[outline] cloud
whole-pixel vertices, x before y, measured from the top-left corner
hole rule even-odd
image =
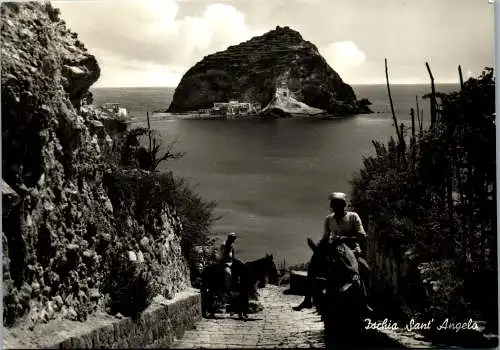
[[[367,59],[366,55],[353,41],[340,41],[338,42],[332,42],[319,48],[320,53],[331,67],[339,74],[344,81],[351,83],[359,81],[359,72],[365,65],[366,67]]]
[[[225,49],[231,45],[237,44],[263,32],[250,29],[246,23],[244,14],[228,3],[218,3],[208,4],[201,15],[178,18],[178,14],[183,2],[174,0],[140,0],[135,1],[125,0],[117,1],[99,0],[97,1],[75,1],[58,2],[54,5],[61,9],[62,17],[71,29],[76,32],[87,47],[99,60],[102,73],[99,85],[112,86],[129,82],[126,86],[135,85],[161,85],[162,80],[166,86],[176,85],[181,76],[188,68],[208,54]],[[142,78],[133,71],[144,69]],[[158,74],[151,73],[156,69]]]
[[[62,10],[62,17],[71,29],[79,34],[80,39],[101,63],[102,74],[98,84],[102,86],[162,84],[173,85],[187,69],[207,55],[261,34],[277,25],[286,25],[301,32],[304,38],[316,44],[327,61],[347,83],[385,82],[384,69],[384,56],[390,60],[391,81],[427,81],[428,77],[424,62],[429,61],[438,82],[456,80],[456,66],[460,64],[475,73],[485,66],[492,66],[494,61],[493,38],[493,13],[491,5],[481,1],[455,0],[461,4],[451,9],[447,1],[424,0],[418,1],[385,0],[381,3],[369,0],[254,0],[54,0],[54,5]],[[144,75],[137,73],[144,68]]]
[[[212,31],[212,36],[214,40],[213,44],[220,49],[223,49],[228,46],[227,43],[233,44],[237,44],[252,37],[260,33],[250,30],[245,23],[245,15],[234,8],[233,6],[225,4],[216,4],[212,5],[209,5],[203,15],[204,22],[208,24],[208,28]]]
[[[131,60],[127,60],[111,51],[103,49],[99,49],[93,52],[96,57],[101,68],[101,75],[94,87],[120,87],[169,86],[173,87],[178,85],[185,70],[185,66],[163,65],[145,61]]]
[[[350,41],[344,41],[340,42],[333,42],[319,49],[319,50],[322,55],[333,69],[342,72],[348,71],[348,70],[359,66],[366,61],[366,56],[364,52],[360,50],[354,42]]]

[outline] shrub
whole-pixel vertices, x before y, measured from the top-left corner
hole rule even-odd
[[[210,237],[211,226],[217,218],[212,214],[216,203],[203,200],[189,185],[184,179],[177,177],[171,172],[160,173],[156,172],[131,172],[121,169],[116,169],[104,179],[110,197],[113,201],[113,207],[118,211],[128,212],[133,202],[133,214],[139,224],[144,226],[145,232],[154,232],[155,215],[167,205],[174,210],[173,214],[178,216],[182,229],[179,233],[181,240],[181,246],[192,273],[196,276],[196,269],[199,263],[204,265],[215,260],[210,250],[199,252],[199,247],[209,247],[214,244]],[[126,216],[117,220],[122,223],[126,221]],[[134,240],[140,240],[136,236]],[[137,233],[138,237],[142,233]]]
[[[182,250],[191,272],[191,279],[194,284],[199,277],[199,266],[214,262],[215,255],[212,249],[213,241],[210,237],[211,226],[217,218],[212,214],[216,203],[203,200],[183,178],[177,177],[171,172],[160,172],[154,171],[161,162],[182,157],[184,153],[173,151],[175,142],[170,143],[160,157],[162,149],[161,136],[157,131],[146,128],[134,128],[124,134],[121,145],[113,151],[119,154],[120,161],[116,166],[109,164],[112,169],[105,176],[103,180],[114,209],[118,230],[125,236],[119,241],[130,247],[136,247],[145,233],[155,234],[159,232],[156,226],[158,213],[168,208],[172,216],[180,221],[175,231],[180,237]],[[126,259],[128,253],[124,249],[115,247],[108,251],[108,276],[119,276],[115,278],[110,278],[106,289],[110,296],[110,306],[113,312],[120,312],[125,315],[136,315],[149,305],[152,296],[163,293],[165,288],[156,277],[161,275],[160,266],[154,259],[147,259],[145,264],[135,265]],[[131,228],[126,225],[129,215],[136,220],[140,230]],[[147,145],[151,141],[151,148]]]
[[[108,305],[112,314],[120,313],[125,316],[130,316],[136,318],[151,302],[153,296],[152,283],[152,275],[147,265],[142,265],[129,261],[127,257],[127,251],[123,249],[116,249],[115,247],[108,252],[107,260],[109,264],[104,286],[104,291],[109,293],[110,300]]]
[[[195,192],[183,178],[178,177],[174,177],[172,173],[167,173],[162,175],[165,181],[173,181],[173,185],[174,192],[172,197],[174,206],[180,218],[183,227],[181,239],[181,245],[190,267],[193,279],[196,277],[198,266],[205,266],[215,261],[215,253],[213,249],[199,251],[199,247],[214,247],[214,242],[210,235],[210,230],[213,224],[218,218],[213,214],[216,204],[212,201],[205,201]]]
[[[212,251],[200,255],[198,247],[213,246],[213,242],[209,236],[209,231],[213,223],[217,218],[212,214],[216,203],[209,201],[204,201],[189,185],[183,178],[176,177],[170,172],[158,174],[152,174],[142,182],[143,195],[139,198],[144,198],[147,202],[136,204],[140,208],[148,208],[153,207],[166,200],[175,209],[180,218],[183,227],[181,244],[194,276],[196,274],[197,266],[201,263],[205,264],[215,259]],[[125,166],[135,166],[145,170],[155,170],[161,162],[182,157],[184,153],[173,150],[175,142],[170,143],[163,155],[159,156],[162,147],[160,134],[147,128],[136,128],[127,132],[121,151],[121,164]],[[144,146],[149,140],[151,144],[150,150]]]
[[[161,157],[160,152],[162,149],[161,135],[157,131],[142,127],[138,127],[127,131],[124,137],[124,142],[120,151],[121,155],[121,164],[124,166],[130,166],[145,170],[152,171],[156,170],[161,163],[168,160],[181,158],[184,153],[174,151],[175,141],[170,143],[166,148],[166,150]],[[144,146],[147,142],[149,141],[150,148]]]
[[[492,69],[486,69],[478,79],[471,78],[464,85],[462,91],[449,94],[439,94],[438,117],[434,125],[420,133],[414,143],[409,141],[407,149],[402,149],[393,138],[386,145],[374,141],[375,155],[365,158],[361,169],[352,180],[352,205],[361,216],[369,231],[369,235],[383,245],[402,248],[415,247],[418,262],[432,262],[427,280],[437,282],[440,287],[428,287],[427,309],[410,310],[413,314],[421,317],[439,319],[451,314],[467,319],[472,316],[497,324],[497,313],[489,311],[497,304],[496,289],[496,221],[494,81]]]

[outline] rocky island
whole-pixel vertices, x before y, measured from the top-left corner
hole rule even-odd
[[[209,109],[221,102],[239,102],[261,107],[256,114],[263,116],[279,117],[295,115],[310,116],[339,116],[366,113],[372,113],[368,107],[370,103],[367,99],[358,100],[351,86],[345,83],[320,54],[315,45],[303,39],[300,33],[289,28],[278,26],[273,30],[227,49],[207,56],[187,71],[176,89],[171,104],[166,112],[173,113],[190,112]]]

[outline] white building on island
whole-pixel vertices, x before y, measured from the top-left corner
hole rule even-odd
[[[247,102],[241,102],[233,100],[228,102],[215,102],[213,107],[210,113],[217,115],[225,115],[229,119],[234,119],[239,117],[248,116],[254,113],[257,113],[260,109],[260,104],[254,104]]]

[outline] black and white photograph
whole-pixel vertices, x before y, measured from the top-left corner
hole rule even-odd
[[[34,0],[0,2],[2,174],[2,347],[6,349],[81,348],[266,349],[295,348],[357,349],[498,348],[497,135],[495,105],[495,49],[500,1],[484,0]]]

